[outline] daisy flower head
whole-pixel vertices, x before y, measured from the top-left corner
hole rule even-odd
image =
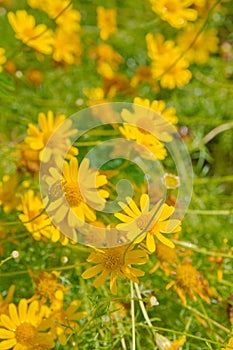
[[[146,41],[148,53],[149,58],[153,60],[159,59],[161,56],[165,54],[170,52],[170,50],[174,48],[175,44],[176,43],[172,40],[166,40],[165,42],[164,36],[161,34],[154,35],[150,33],[149,32],[146,36]]]
[[[69,231],[73,240],[74,228],[82,226],[86,222],[92,222],[96,220],[96,210],[102,210],[105,205],[106,199],[109,195],[108,191],[101,187],[107,184],[107,179],[105,175],[101,175],[96,169],[90,167],[90,162],[88,158],[84,158],[79,166],[78,159],[73,156],[69,162],[65,160],[61,173],[59,172],[57,168],[51,167],[49,170],[49,175],[44,175],[44,182],[46,183],[48,190],[48,195],[45,200],[45,204],[47,212],[56,226],[60,227],[65,234],[69,235]]]
[[[176,114],[176,109],[173,107],[168,107],[167,109],[165,101],[161,100],[153,100],[152,102],[148,99],[143,99],[139,97],[135,97],[134,99],[134,103],[140,105],[144,106],[153,110],[158,113],[170,123],[172,124],[176,124],[178,122],[178,118]]]
[[[96,265],[87,269],[81,276],[85,279],[91,278],[100,273],[94,282],[94,286],[98,288],[103,285],[106,280],[110,275],[110,289],[113,294],[117,294],[117,277],[122,278],[126,277],[136,283],[139,283],[138,277],[145,275],[142,270],[130,266],[135,264],[138,265],[144,264],[147,260],[147,254],[145,250],[139,249],[134,249],[133,245],[129,246],[125,245],[112,248],[101,249],[97,249],[89,255],[87,261],[96,264]]]
[[[55,32],[54,35],[54,44],[53,57],[54,61],[59,63],[68,65],[77,64],[80,62],[80,58],[82,53],[82,47],[80,39],[76,32],[67,32],[62,29],[64,28],[58,27]]]
[[[175,128],[164,118],[162,117],[161,113],[156,113],[155,109],[149,108],[144,104],[140,103],[141,101],[139,100],[139,104],[136,103],[137,99],[133,103],[133,112],[127,109],[123,109],[121,113],[122,121],[134,126],[138,129],[141,134],[146,135],[150,135],[156,138],[162,142],[169,142],[173,139],[172,135],[176,132]]]
[[[192,5],[194,1],[192,0],[150,0],[152,8],[152,10],[160,16],[162,20],[167,21],[172,27],[176,28],[180,28],[185,27],[188,21],[194,21],[197,19],[198,13],[196,10],[191,8],[191,4]]]
[[[9,316],[4,314],[0,315],[0,349],[26,350],[27,349],[36,349],[39,347],[46,349],[52,348],[54,346],[53,337],[50,333],[45,331],[42,326],[42,323],[45,318],[46,308],[45,306],[40,306],[38,301],[33,301],[29,304],[26,299],[21,299],[19,303],[18,307],[12,303],[9,306]]]
[[[48,239],[52,241],[52,242],[56,242],[60,241],[61,245],[67,245],[69,242],[68,238],[61,233],[53,224],[48,216],[44,211],[44,207],[41,198],[32,191],[34,190],[28,190],[25,194],[21,196],[21,204],[19,207],[20,211],[19,218],[35,240],[43,240]]]
[[[120,207],[122,208],[124,213],[116,213],[115,215],[122,223],[118,224],[117,228],[127,232],[127,237],[135,243],[141,243],[145,238],[147,248],[150,253],[154,252],[156,248],[156,239],[171,248],[174,248],[174,243],[164,236],[164,233],[169,234],[178,232],[182,229],[180,220],[172,219],[168,219],[174,212],[175,208],[164,203],[163,205],[161,200],[150,210],[150,202],[149,197],[146,193],[140,196],[140,206],[139,208],[133,199],[127,198],[128,206],[126,206],[124,202],[119,202]]]
[[[152,68],[152,74],[155,79],[160,81],[161,87],[166,88],[171,90],[177,87],[182,87],[189,83],[192,77],[192,74],[189,69],[189,62],[186,58],[182,56],[181,50],[177,47],[176,47],[169,52],[171,53],[167,53],[161,56],[159,60],[152,61],[151,70]]]
[[[202,273],[195,268],[191,263],[185,261],[178,265],[175,272],[175,280],[169,283],[166,287],[167,290],[173,286],[175,291],[178,295],[182,301],[185,306],[187,304],[186,295],[187,293],[191,299],[191,300],[196,301],[197,299],[196,294],[208,303],[210,303],[210,299],[209,296],[214,296],[210,288],[207,280],[203,277]]]
[[[207,62],[211,53],[215,53],[218,51],[218,47],[219,39],[217,35],[217,31],[215,28],[205,29],[201,29],[204,23],[200,22],[196,24],[188,24],[178,36],[177,41],[179,48],[184,51],[185,55],[189,61],[199,64],[203,64]]]
[[[52,53],[53,47],[52,49],[53,41],[53,34],[52,30],[48,29],[45,24],[40,24],[36,26],[36,22],[34,16],[30,15],[24,10],[19,10],[15,13],[11,12],[8,13],[8,19],[10,24],[15,32],[15,37],[23,42],[23,43],[37,51],[44,54],[49,55]]]
[[[117,33],[118,29],[117,30],[116,17],[116,9],[105,9],[104,7],[100,6],[98,6],[97,9],[97,18],[98,26],[100,29],[100,35],[101,39],[105,41],[106,40],[108,39],[110,35]]]
[[[44,163],[50,162],[50,167],[52,162],[59,164],[63,163],[63,159],[67,152],[67,158],[78,154],[78,149],[72,146],[71,139],[73,136],[77,134],[77,130],[72,128],[72,121],[69,119],[66,120],[66,116],[63,114],[59,114],[55,116],[51,110],[46,114],[41,112],[38,116],[38,120],[39,126],[30,123],[27,130],[28,135],[25,139],[25,143],[29,146],[31,150],[38,152],[40,160]]]

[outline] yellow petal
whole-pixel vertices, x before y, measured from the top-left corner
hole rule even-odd
[[[154,252],[155,250],[155,246],[154,235],[150,233],[148,233],[146,237],[146,245],[148,249],[150,252]]]
[[[21,322],[22,323],[26,321],[27,321],[27,313],[28,305],[26,299],[21,299],[19,303],[19,308],[18,306],[19,314],[19,318]]]
[[[5,330],[7,329],[0,328],[0,339],[9,339],[14,338],[15,334],[13,331]],[[1,350],[1,346],[0,348]]]
[[[37,324],[35,324],[37,320],[37,319],[36,315],[39,309],[39,306],[37,301],[33,301],[29,306],[28,311],[28,320],[31,324],[35,326]]]
[[[18,315],[17,309],[15,305],[16,304],[11,303],[9,306],[9,313],[11,320],[16,324],[14,325],[18,326],[20,325],[20,321]]]
[[[175,246],[173,242],[172,242],[161,234],[162,233],[156,233],[156,236],[159,241],[163,243],[167,246],[171,248],[175,248]]]
[[[110,273],[106,270],[103,270],[103,271],[99,277],[93,282],[95,283],[93,283],[96,288],[98,288],[103,285],[107,278],[109,274]]]
[[[90,278],[96,275],[101,271],[102,271],[103,267],[100,263],[99,265],[94,266],[88,269],[84,272],[83,272],[82,276],[85,280],[86,279]]]
[[[147,211],[149,210],[149,196],[146,194],[142,194],[140,200],[140,207],[143,212],[144,210]]]
[[[129,223],[134,220],[133,218],[121,213],[116,213],[113,215],[121,221],[125,223]]]
[[[116,273],[112,272],[111,274],[110,281],[110,289],[112,293],[112,294],[116,295],[117,293],[116,278]]]
[[[16,325],[7,315],[3,314],[2,314],[0,319],[3,326],[8,329],[11,330],[15,330],[17,326]]]
[[[163,221],[170,217],[173,213],[175,209],[173,206],[169,206],[165,203],[164,202],[162,213],[160,215],[159,221]]]
[[[14,339],[10,339],[0,342],[0,348],[1,350],[5,350],[12,349],[12,348],[16,343],[16,338],[12,338]]]

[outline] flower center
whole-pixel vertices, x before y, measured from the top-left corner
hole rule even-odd
[[[136,223],[138,227],[140,230],[144,230],[147,227],[151,217],[149,216],[151,215],[141,215],[140,217],[136,219]]]
[[[57,289],[57,285],[56,281],[47,279],[44,279],[40,281],[36,289],[38,294],[45,297],[46,299],[50,299],[51,300],[53,296],[54,296]]]
[[[109,249],[105,254],[103,263],[104,267],[106,270],[115,271],[119,270],[122,266],[122,255],[119,250],[113,249]]]
[[[27,39],[27,41],[28,41],[32,39],[36,36],[35,33],[35,32],[34,28],[31,28],[27,27],[29,28],[25,28],[23,35],[24,33],[24,35]]]
[[[83,200],[83,198],[80,191],[78,184],[73,182],[71,182],[64,185],[64,189],[67,202],[68,202],[71,207],[76,207],[80,205],[80,204]]]
[[[57,199],[61,197],[62,197],[63,193],[62,183],[61,180],[57,180],[55,183],[51,184],[50,188],[49,186],[49,197],[52,201]]]
[[[19,343],[24,346],[29,346],[35,336],[35,328],[29,323],[25,322],[21,324],[16,328],[15,336],[16,336],[17,343]]]
[[[197,287],[198,279],[198,272],[193,266],[189,265],[179,265],[176,271],[176,279],[177,283],[181,288],[186,289],[195,288]]]

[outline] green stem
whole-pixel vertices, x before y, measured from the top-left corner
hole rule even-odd
[[[233,259],[233,256],[226,253],[217,252],[208,250],[205,248],[201,248],[196,245],[189,242],[185,242],[172,239],[172,242],[176,245],[178,245],[202,254],[210,256],[221,257],[226,258]]]
[[[135,310],[134,297],[134,293],[133,282],[130,280],[131,299],[131,314],[132,330],[132,350],[136,350],[136,344],[135,327]]]

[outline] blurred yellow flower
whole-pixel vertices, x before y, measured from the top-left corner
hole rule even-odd
[[[80,24],[81,16],[78,10],[73,9],[72,1],[68,0],[39,0],[41,1],[33,0],[27,0],[28,4],[33,8],[39,9],[47,13],[50,18],[54,19],[57,25],[61,27],[66,32],[77,32],[80,28]]]
[[[58,62],[70,65],[79,63],[82,52],[82,47],[80,39],[77,33],[73,32],[67,32],[63,30],[63,28],[58,27],[55,32],[54,37],[54,44],[53,59],[57,62]]]
[[[181,224],[180,220],[173,219],[167,220],[174,213],[175,207],[169,206],[165,203],[161,205],[161,202],[159,202],[149,211],[149,207],[150,202],[148,194],[142,194],[140,198],[140,209],[132,199],[126,198],[128,205],[127,207],[124,202],[119,202],[120,207],[122,208],[125,214],[120,213],[116,213],[115,216],[116,217],[123,222],[116,227],[123,231],[127,231],[127,237],[137,243],[141,242],[146,237],[146,245],[149,252],[154,252],[156,248],[156,239],[171,248],[174,248],[174,244],[162,234],[167,233],[173,233],[181,231]]]
[[[90,268],[85,271],[81,276],[85,279],[91,278],[101,273],[94,282],[94,286],[98,288],[104,284],[104,283],[110,274],[110,289],[113,294],[117,294],[116,277],[122,278],[126,277],[136,283],[139,283],[138,278],[139,276],[143,276],[144,272],[138,269],[131,266],[133,264],[139,265],[144,264],[147,260],[147,254],[144,250],[140,249],[134,249],[133,245],[128,246],[123,246],[111,248],[102,249],[98,249],[90,254],[87,260],[89,262],[97,264],[97,265]]]
[[[172,124],[176,124],[178,122],[178,118],[176,114],[176,110],[174,107],[170,107],[166,108],[166,104],[165,101],[161,100],[153,100],[151,103],[149,99],[143,99],[139,97],[135,97],[134,99],[134,103],[149,108],[153,109],[154,111],[158,113],[169,122]]]
[[[178,45],[185,55],[190,62],[194,62],[198,64],[203,64],[207,62],[209,58],[209,53],[217,53],[218,49],[219,38],[217,36],[217,30],[214,28],[208,29],[206,30],[204,29],[200,32],[203,23],[199,23],[195,24],[189,24],[185,27],[183,31],[179,33],[177,40]]]
[[[16,38],[21,40],[22,42],[36,50],[44,54],[49,55],[52,53],[53,47],[52,49],[53,41],[53,34],[52,30],[48,29],[45,24],[40,24],[36,27],[36,22],[34,16],[30,15],[24,10],[19,10],[15,13],[11,12],[8,13],[8,20],[16,34],[15,33]]]
[[[181,28],[187,25],[187,21],[194,21],[196,20],[198,15],[197,11],[192,8],[191,7],[194,1],[192,0],[150,0],[152,8],[152,10],[160,16],[162,20],[167,21],[172,27],[177,28]]]
[[[45,329],[41,329],[40,327],[45,316],[46,309],[45,306],[40,306],[38,301],[32,301],[29,305],[26,299],[21,299],[17,308],[12,302],[9,306],[9,316],[2,314],[0,317],[0,339],[4,339],[0,343],[0,349],[10,349],[17,350],[36,349],[38,346],[42,348],[47,349],[54,347],[53,337],[50,333],[45,331]]]
[[[169,54],[172,48],[173,49],[175,45],[175,42],[171,40],[166,40],[165,42],[163,35],[161,34],[154,35],[150,33],[149,32],[146,36],[146,41],[149,59],[156,60],[161,58],[161,56],[168,53]]]
[[[68,288],[64,287],[61,283],[57,282],[60,275],[58,271],[53,271],[50,273],[45,271],[41,271],[38,275],[39,276],[35,276],[31,271],[30,275],[33,280],[35,284],[35,295],[33,298],[37,297],[40,298],[42,303],[46,303],[48,300],[51,304],[55,305],[58,300],[58,305],[64,298],[64,294],[67,292]]]
[[[166,289],[173,287],[176,292],[182,301],[185,306],[187,303],[186,298],[186,294],[188,294],[192,300],[196,301],[197,299],[195,293],[208,303],[210,303],[209,296],[214,296],[209,286],[208,282],[203,276],[201,272],[199,271],[189,262],[184,261],[184,262],[177,266],[175,273],[175,281],[170,282],[166,287]]]
[[[25,139],[25,143],[29,145],[31,149],[38,152],[41,161],[43,158],[43,162],[49,162],[55,161],[58,165],[63,159],[64,153],[68,148],[67,158],[78,154],[78,149],[72,146],[71,142],[70,137],[76,135],[77,131],[76,129],[72,129],[72,120],[65,120],[66,116],[63,114],[59,114],[54,117],[54,113],[52,111],[48,111],[47,116],[43,113],[39,113],[38,118],[39,127],[38,127],[31,123],[29,123],[27,133],[28,135]],[[48,140],[54,134],[52,141],[47,144]]]
[[[0,206],[2,206],[4,213],[8,213],[12,210],[17,208],[20,202],[20,197],[19,190],[20,192],[19,183],[19,179],[17,175],[4,175],[2,179],[2,181],[0,181]],[[22,191],[22,185],[21,187],[20,185],[21,189]]]
[[[111,68],[115,70],[118,69],[119,65],[124,61],[123,57],[116,51],[115,51],[113,47],[105,43],[102,43],[90,49],[89,53],[89,57],[97,59],[97,66],[104,62],[104,63],[108,63],[111,67]]]
[[[126,139],[130,140],[134,140],[140,145],[144,145],[148,152],[141,152],[141,156],[147,158],[151,158],[151,156],[153,156],[157,159],[162,160],[166,157],[167,153],[166,149],[162,142],[159,141],[155,136],[141,130],[141,129],[131,125],[124,123],[122,127],[119,127],[119,130]]]
[[[2,71],[2,66],[7,60],[5,56],[5,49],[4,49],[0,47],[0,74]]]
[[[160,85],[164,88],[173,89],[176,87],[182,87],[187,84],[188,84],[192,77],[192,74],[190,70],[188,70],[189,65],[189,61],[182,56],[180,49],[174,47],[170,52],[163,55],[157,60],[152,61],[152,74],[154,78],[160,81]]]
[[[100,29],[100,36],[102,40],[106,40],[108,39],[110,35],[117,33],[118,29],[117,30],[116,17],[116,9],[105,9],[104,7],[100,6],[98,6],[97,9],[97,18],[98,26]]]
[[[27,229],[32,235],[35,240],[40,240],[44,238],[50,239],[53,243],[54,242],[60,241],[62,245],[68,245],[69,239],[60,232],[53,224],[47,214],[43,212],[44,208],[40,197],[34,194],[33,190],[28,190],[21,198],[21,212],[23,213],[19,214],[19,218]]]

